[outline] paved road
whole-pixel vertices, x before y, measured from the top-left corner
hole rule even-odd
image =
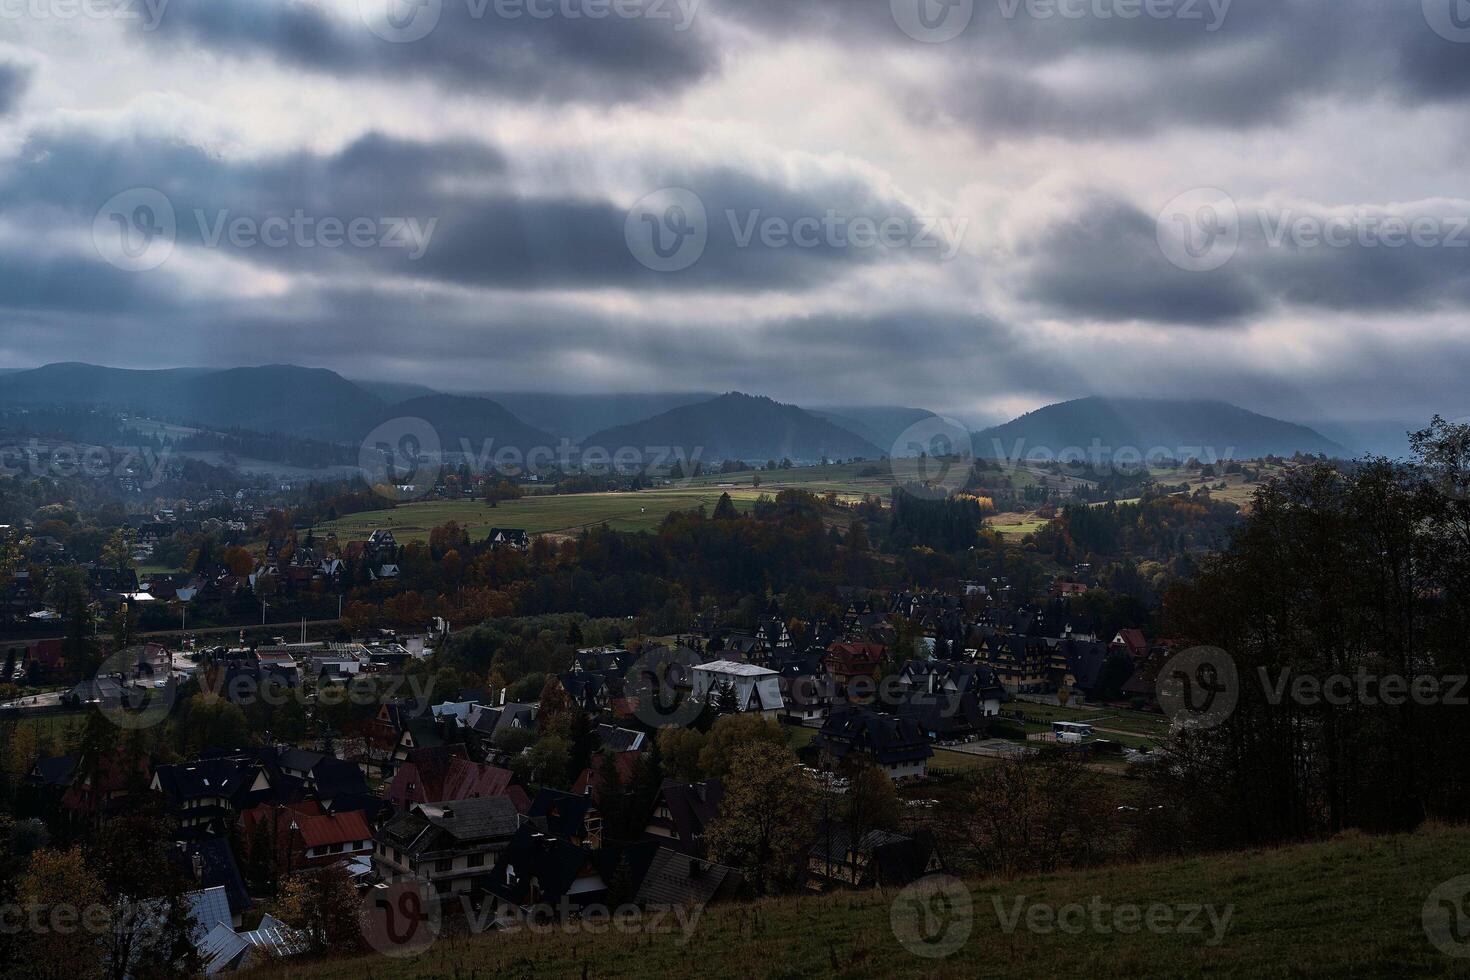
[[[277,630],[292,636],[299,632],[302,624],[300,620],[262,624],[257,623],[205,628],[196,628],[142,632],[137,635],[142,638],[179,637],[236,634],[243,629],[249,632],[261,630]],[[64,639],[63,634],[54,636],[31,636],[0,639],[2,643],[21,642],[28,643],[41,640],[54,639]],[[340,620],[333,618],[329,619],[309,620],[305,623],[309,629],[321,626],[336,625]]]
[[[59,707],[62,691],[55,691],[27,697],[0,705],[0,710],[8,709],[35,710]]]

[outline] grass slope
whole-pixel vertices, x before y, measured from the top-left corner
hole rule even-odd
[[[654,530],[670,512],[695,509],[702,504],[712,513],[722,490],[700,489],[530,496],[491,507],[479,500],[435,501],[409,504],[383,511],[362,512],[316,526],[316,534],[336,533],[341,541],[364,539],[376,528],[391,528],[400,543],[427,540],[430,530],[453,520],[469,530],[474,540],[482,538],[490,527],[517,527],[532,533],[562,532],[575,533],[584,527],[604,523],[618,531]],[[752,506],[759,493],[748,490],[730,490],[736,508],[744,510]]]
[[[744,978],[881,977],[1142,977],[1463,976],[1468,961],[1449,958],[1428,941],[1422,922],[1425,899],[1435,886],[1470,870],[1470,829],[1433,827],[1408,835],[1374,838],[1353,834],[1323,843],[1162,863],[971,883],[973,928],[963,948],[944,959],[925,959],[908,952],[895,938],[889,913],[896,893],[861,892],[716,907],[705,912],[687,941],[677,928],[663,935],[521,933],[442,939],[429,951],[413,959],[357,958],[306,964],[296,961],[268,969],[264,975],[319,980],[425,980],[429,978],[654,977]],[[1027,931],[1024,917],[1011,933],[1001,929],[996,902],[1010,915],[1016,904],[1089,905],[1095,895],[1114,909],[1123,904],[1234,907],[1222,941],[1206,945],[1214,930],[1203,915],[1199,933]]]

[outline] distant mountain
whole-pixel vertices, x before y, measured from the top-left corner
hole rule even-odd
[[[752,461],[787,458],[797,461],[852,457],[879,458],[885,452],[868,440],[796,406],[778,403],[769,398],[736,393],[726,394],[704,402],[672,409],[649,419],[596,432],[581,442],[585,446],[600,446],[612,452],[621,447],[679,447],[691,454],[699,447],[702,460],[738,459]]]
[[[1417,422],[1388,420],[1348,421],[1311,421],[1313,428],[1346,447],[1353,454],[1367,454],[1387,456],[1391,458],[1407,458],[1410,454],[1409,433],[1427,427],[1429,418]]]
[[[501,393],[490,392],[485,395],[498,402],[530,424],[577,442],[595,431],[643,420],[679,407],[706,401],[716,397],[716,393],[592,394],[564,394],[525,392]]]
[[[352,440],[365,434],[384,406],[378,398],[332,371],[287,365],[233,368],[220,370],[193,368],[150,370],[129,370],[74,363],[58,363],[9,375],[0,387],[0,405],[62,405],[106,407],[220,428],[238,427],[264,433],[278,432],[308,438]]]
[[[372,380],[350,379],[356,385],[373,395],[384,403],[390,405],[415,398],[442,393],[428,386],[414,383]]]
[[[843,406],[808,410],[814,415],[838,425],[890,453],[891,448],[909,428],[935,414],[927,410],[894,406]]]
[[[989,458],[1024,458],[1034,450],[1045,450],[1055,455],[1070,449],[1090,453],[1095,439],[1105,453],[1127,447],[1142,453],[1161,447],[1173,453],[1221,459],[1244,459],[1270,455],[1289,455],[1299,451],[1340,457],[1349,455],[1343,446],[1308,427],[1261,415],[1222,401],[1190,400],[1114,399],[1092,397],[1047,406],[975,435],[975,454]]]
[[[447,453],[468,452],[472,457],[487,454],[492,460],[496,451],[503,447],[515,447],[524,453],[535,447],[557,447],[558,439],[555,435],[526,423],[499,403],[488,398],[434,394],[394,404],[383,412],[383,421],[393,418],[420,418],[430,423],[437,432],[442,450]]]

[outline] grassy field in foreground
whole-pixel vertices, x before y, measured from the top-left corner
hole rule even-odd
[[[392,529],[399,543],[427,540],[430,529],[454,521],[469,529],[473,539],[481,539],[490,527],[517,527],[533,533],[562,532],[572,533],[599,523],[621,531],[654,530],[669,512],[694,509],[703,504],[711,513],[723,490],[716,488],[630,491],[626,492],[535,496],[504,502],[493,508],[479,500],[433,501],[403,505],[390,510],[359,513],[317,526],[316,534],[334,533],[342,540],[365,539],[374,529]],[[738,509],[749,510],[762,491],[732,488],[729,492]]]
[[[892,914],[896,892],[855,892],[713,907],[698,920],[687,939],[677,927],[665,934],[509,933],[473,938],[443,938],[427,952],[411,960],[377,957],[275,965],[256,975],[322,980],[425,980],[429,978],[636,977],[764,978],[867,977],[1292,977],[1465,976],[1467,960],[1450,958],[1428,939],[1422,919],[1430,891],[1470,869],[1470,829],[1433,827],[1408,835],[1374,838],[1353,834],[1319,844],[1026,878],[971,882],[968,939],[944,959],[915,956],[895,936]],[[1126,906],[1146,911],[1157,904],[1170,908],[1174,929],[1112,929],[1113,914]],[[1069,929],[1030,930],[1026,923],[1044,921],[1036,913],[1013,914],[1039,906],[1052,910]],[[936,921],[933,934],[961,936],[964,912]],[[1209,906],[1216,918],[1200,913],[1191,932],[1178,929],[1192,906]],[[1091,926],[1100,902],[1106,931]]]

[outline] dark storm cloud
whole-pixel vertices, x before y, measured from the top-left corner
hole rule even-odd
[[[1020,251],[1024,269],[1021,294],[1063,314],[1105,320],[1141,320],[1202,325],[1230,324],[1260,310],[1263,303],[1250,282],[1228,267],[1207,275],[1171,266],[1158,245],[1155,219],[1129,203],[1099,195],[1079,204],[1073,216],[1044,229]]]
[[[171,0],[158,25],[140,32],[151,41],[183,47],[204,46],[226,56],[266,55],[280,62],[312,71],[361,77],[426,78],[449,90],[493,91],[510,95],[571,101],[612,102],[665,95],[698,80],[715,66],[717,49],[701,34],[698,16],[686,23],[678,3],[642,1],[657,16],[533,17],[523,0],[506,8],[496,0],[442,0],[413,4],[387,0],[361,0],[361,17],[336,17],[307,3],[268,0]],[[536,10],[560,8],[540,0]],[[506,17],[501,9],[520,12]]]
[[[834,37],[926,58],[932,71],[906,98],[917,117],[965,123],[985,138],[1041,133],[1077,138],[1143,135],[1179,128],[1238,130],[1283,123],[1319,97],[1365,100],[1384,96],[1412,105],[1470,96],[1470,49],[1434,33],[1419,0],[1155,0],[1164,17],[1145,14],[1155,3],[1109,0],[976,0],[967,29],[945,43],[923,44],[902,33],[886,0],[711,0],[713,10],[774,36]],[[940,9],[937,0],[897,0],[932,5],[931,13]]]
[[[658,183],[691,189],[703,202],[708,245],[693,266],[674,273],[656,272],[639,263],[626,237],[628,210],[596,196],[522,196],[511,191],[500,152],[471,142],[415,143],[370,133],[332,156],[298,152],[256,161],[227,162],[187,143],[140,138],[104,142],[75,131],[32,136],[16,164],[0,177],[0,202],[16,209],[60,209],[85,228],[111,196],[134,188],[155,188],[165,195],[175,214],[179,249],[215,247],[238,258],[287,271],[394,276],[518,290],[636,286],[653,289],[792,288],[825,284],[842,271],[881,261],[941,261],[946,255],[927,221],[853,177],[834,176],[792,187],[725,168],[705,170],[670,169]],[[919,239],[918,248],[851,245],[842,224],[835,240],[820,233],[804,245],[764,239],[762,228],[818,224],[830,216],[850,224],[863,217],[871,227],[892,220]],[[370,247],[322,247],[313,231],[329,218],[343,225],[366,218],[385,238]],[[281,244],[268,246],[250,227],[264,227],[268,219],[277,223]],[[299,213],[308,223],[300,236],[279,226]],[[233,234],[237,221],[246,223],[246,238]]]
[[[29,85],[31,70],[28,66],[6,61],[0,61],[0,116],[6,115],[17,106]]]
[[[10,312],[42,313],[59,312],[105,315],[134,312],[165,311],[175,304],[159,282],[106,265],[96,256],[42,256],[27,248],[0,249],[0,308]]]
[[[1020,250],[1022,295],[1055,311],[1077,317],[1107,321],[1139,320],[1182,325],[1211,326],[1239,324],[1272,308],[1295,307],[1335,311],[1421,311],[1470,308],[1470,217],[1463,208],[1431,209],[1271,209],[1242,204],[1238,209],[1239,242],[1230,258],[1217,269],[1194,271],[1173,266],[1160,248],[1156,219],[1128,202],[1097,195],[1079,204],[1073,215],[1042,230]]]

